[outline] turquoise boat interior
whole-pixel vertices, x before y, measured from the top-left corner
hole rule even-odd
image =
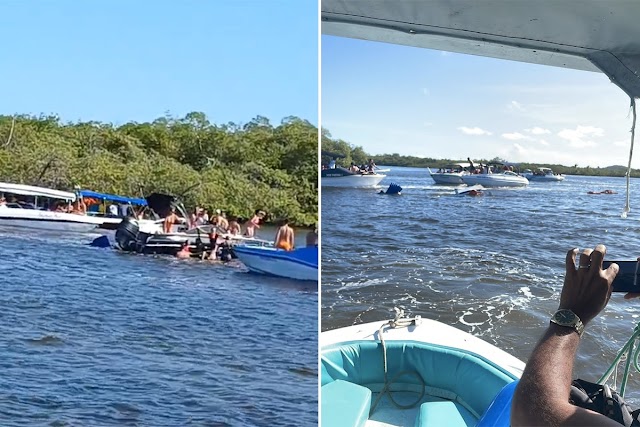
[[[509,426],[511,399],[518,379],[513,374],[478,355],[464,350],[420,342],[404,341],[386,341],[387,369],[386,391],[380,396],[385,387],[383,347],[380,342],[367,340],[342,343],[324,347],[321,356],[321,427],[403,426],[418,427],[444,426],[453,427],[487,427]]]

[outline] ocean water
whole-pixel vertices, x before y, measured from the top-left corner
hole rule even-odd
[[[126,254],[86,246],[96,235],[39,233],[0,229],[0,274],[2,285],[0,314],[0,426],[317,426],[317,313],[318,295],[317,286],[248,273],[241,264],[221,265],[201,261]]]
[[[620,219],[625,203],[625,178],[567,176],[565,181],[557,183],[531,183],[527,189],[492,189],[483,197],[456,196],[453,187],[435,185],[425,169],[392,167],[380,188],[385,188],[393,181],[404,188],[402,196],[377,195],[378,189],[322,189],[322,262],[321,329],[326,330],[358,323],[392,318],[394,306],[404,307],[407,314],[435,319],[476,335],[525,361],[557,308],[563,278],[566,252],[575,246],[582,249],[602,243],[608,247],[607,260],[633,260],[640,255],[640,179],[631,179],[631,211],[627,219]],[[588,326],[580,347],[574,376],[595,382],[605,371],[640,320],[640,300],[624,301],[621,294],[614,294],[606,310]],[[635,407],[640,407],[640,384],[637,373],[633,372],[626,395]],[[587,191],[599,191],[610,188],[619,194],[588,196]]]

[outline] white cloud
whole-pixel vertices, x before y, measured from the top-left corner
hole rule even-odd
[[[539,127],[532,127],[534,128],[526,129],[524,130],[527,132],[536,135],[550,134],[551,132],[550,130]]]
[[[540,138],[539,143],[545,146],[549,146],[549,143],[545,140],[541,139]]]
[[[518,132],[513,132],[515,133],[503,133],[501,136],[506,139],[515,141],[516,140],[535,140],[531,137],[526,135],[524,135]]]
[[[575,129],[564,129],[557,133],[559,137],[568,141],[571,147],[578,148],[593,147],[597,145],[591,138],[604,136],[604,130],[601,128],[590,126],[582,126],[578,125]]]
[[[465,127],[464,126],[456,128],[465,134],[470,135],[492,135],[492,133],[486,130],[482,129],[478,127]]]

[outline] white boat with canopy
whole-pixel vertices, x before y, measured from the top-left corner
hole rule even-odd
[[[103,218],[89,216],[82,213],[69,213],[68,209],[77,199],[76,193],[26,185],[7,183],[0,183],[0,226],[7,226],[25,228],[52,230],[86,232],[93,230],[104,222]]]
[[[551,168],[540,167],[533,171],[526,172],[523,174],[529,181],[548,182],[559,182],[564,180],[566,176],[559,174],[555,174]]]
[[[468,170],[473,166],[469,163],[454,163],[438,169],[437,173],[433,173],[429,167],[428,170],[431,177],[435,182],[436,184],[455,185],[459,185],[464,184],[462,177],[469,174]]]
[[[321,6],[322,30],[323,34],[505,59],[603,73],[629,96],[633,117],[628,168],[630,172],[636,121],[636,98],[640,97],[640,27],[636,24],[640,11],[640,2],[635,1],[543,0],[532,2],[506,2],[502,0],[373,0],[366,2],[343,0],[323,0]],[[428,321],[426,327],[395,322],[376,334],[380,323],[353,326],[321,334],[322,426],[509,426],[510,388],[523,370],[523,364],[490,344],[437,322]],[[379,395],[412,392],[407,401],[404,396],[393,397],[402,406],[413,403],[412,412],[389,405],[389,410],[372,408]],[[627,201],[622,216],[629,212],[629,173],[627,173]],[[390,343],[385,350],[381,338]],[[630,349],[626,366],[632,362]]]

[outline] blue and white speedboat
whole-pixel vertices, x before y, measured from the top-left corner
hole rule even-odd
[[[320,336],[321,355],[321,427],[343,427],[395,426],[420,427],[440,426],[463,427],[509,426],[511,400],[517,383],[525,367],[524,363],[493,345],[458,329],[433,320],[404,317],[399,309],[395,320],[362,324],[324,332]]]
[[[312,281],[318,281],[318,247],[304,247],[290,251],[264,246],[239,245],[234,248],[234,251],[239,260],[252,272],[293,279],[297,280]]]

